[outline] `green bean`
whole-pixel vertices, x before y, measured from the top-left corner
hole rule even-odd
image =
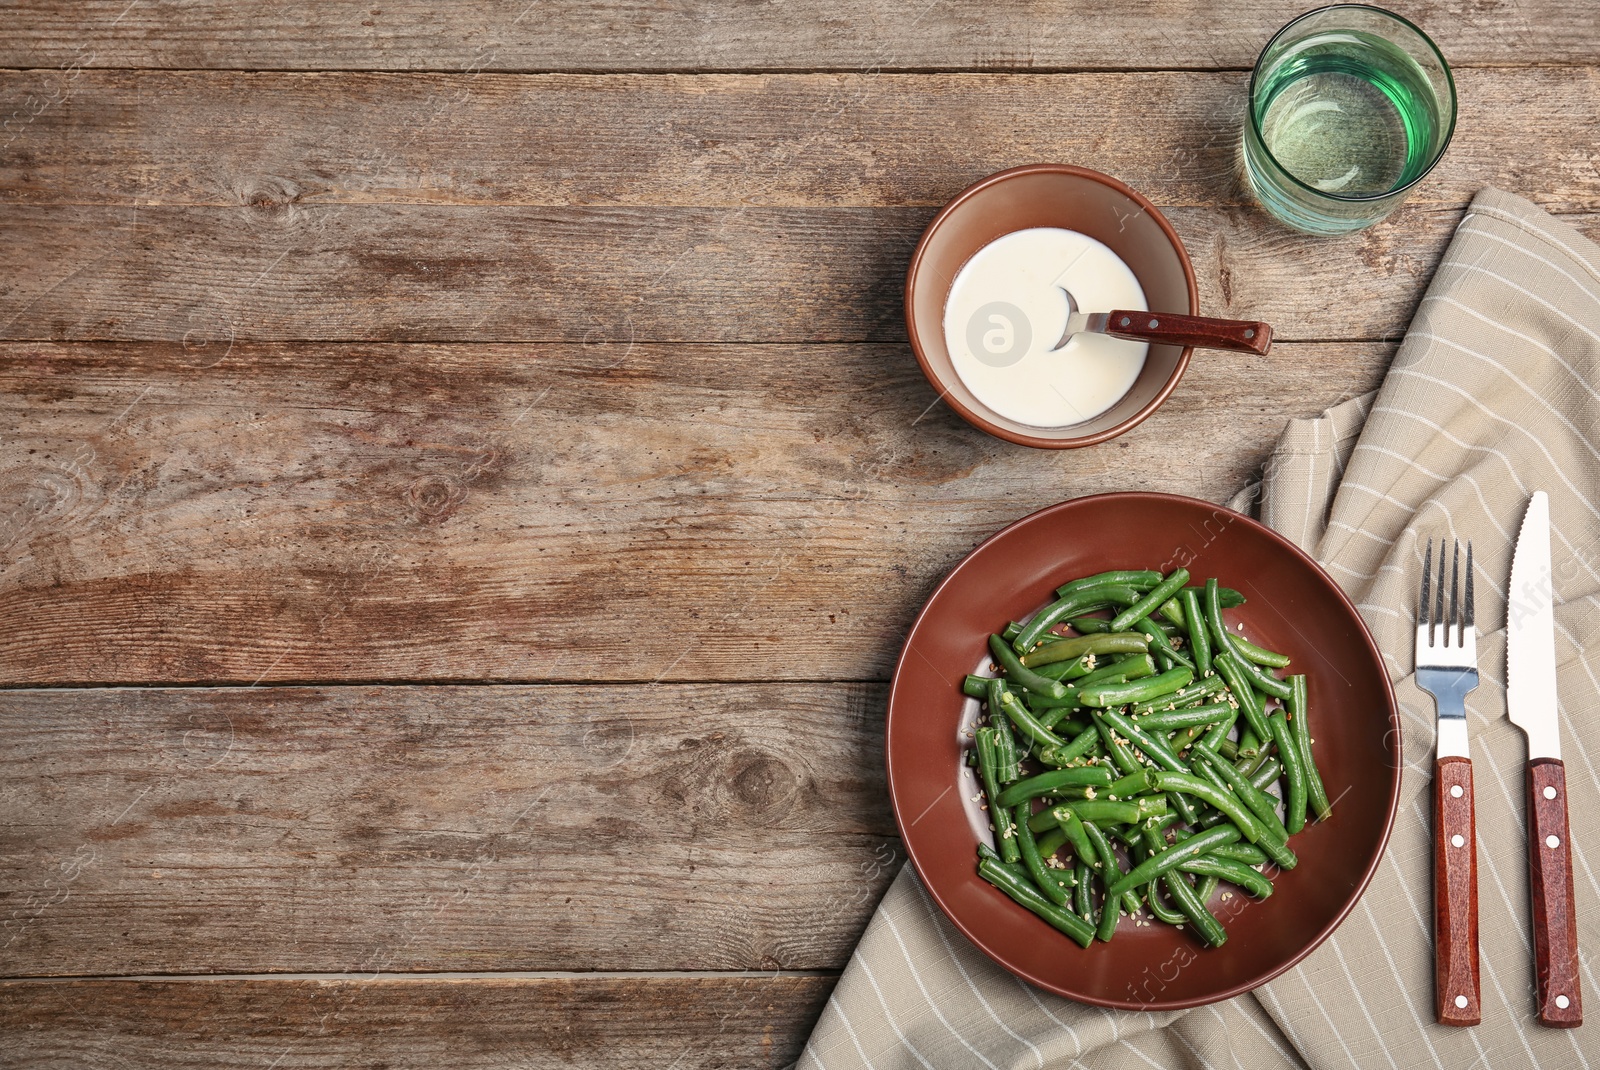
[[[1190,645],[1190,650],[1197,675],[1204,678],[1210,671],[1212,653],[1205,620],[1198,593],[1191,588],[1185,588],[1180,594],[1179,600],[1182,607]]]
[[[1095,940],[1095,929],[1070,911],[1054,904],[1029,883],[1025,875],[1000,862],[985,858],[979,862],[979,875],[1021,905],[1086,948]]]
[[[1290,676],[1291,696],[1288,704],[1290,723],[1301,754],[1309,802],[1319,821],[1326,819],[1332,811],[1323,781],[1312,754],[1312,741],[1307,717],[1308,699],[1307,678],[1303,675]]]
[[[1103,885],[1108,890],[1102,905],[1097,934],[1099,940],[1107,942],[1112,939],[1121,914],[1122,899],[1109,895],[1109,888],[1121,875],[1121,870],[1115,854],[1098,826],[1091,822],[1084,822],[1084,828],[1100,856],[1100,873]],[[1132,909],[1137,911],[1137,898]]]
[[[1080,686],[1078,696],[1083,705],[1096,707],[1119,706],[1137,702],[1144,702],[1173,693],[1188,684],[1194,678],[1192,669],[1180,666],[1154,677],[1117,684],[1109,683]]]
[[[1144,634],[1137,632],[1116,631],[1108,634],[1080,636],[1047,642],[1019,658],[1025,666],[1034,668],[1054,662],[1077,659],[1085,655],[1144,653],[1150,640]]]
[[[1105,709],[1099,713],[1113,729],[1145,754],[1149,760],[1168,769],[1180,772],[1189,772],[1189,767],[1172,752],[1165,741],[1145,731],[1135,722],[1113,709]]]
[[[1150,648],[1160,657],[1164,657],[1174,664],[1181,665],[1193,670],[1195,665],[1188,657],[1177,651],[1164,631],[1148,619],[1141,619],[1133,625],[1135,630],[1145,635],[1150,640]]]
[[[1018,781],[1002,791],[994,802],[1003,807],[1012,807],[1021,802],[1045,796],[1070,787],[1106,787],[1112,784],[1114,778],[1111,771],[1103,767],[1095,766],[1053,770]]]
[[[1079,679],[1093,670],[1096,659],[1093,655],[1085,654],[1075,659],[1039,665],[1033,670],[1043,677],[1062,682]]]
[[[998,678],[989,680],[989,722],[995,733],[997,768],[997,780],[1003,786],[1019,778],[1021,774],[1020,760],[1022,748],[1018,747],[1009,719],[1000,715],[1003,696],[1007,691],[1003,680]]]
[[[1038,887],[1047,898],[1059,906],[1067,906],[1067,893],[1059,884],[1049,879],[1041,853],[1028,824],[1029,814],[1029,803],[1023,802],[1017,806],[1013,815],[1022,862]]]
[[[989,649],[1003,671],[1008,682],[1050,698],[1061,699],[1067,694],[1063,683],[1043,677],[1024,666],[1008,644],[998,635],[991,635],[989,639]]]
[[[1239,635],[1232,636],[1235,653],[1250,662],[1268,668],[1284,668],[1291,664],[1289,656],[1262,648]]]
[[[1214,658],[1232,653],[1234,649],[1232,633],[1228,630],[1227,623],[1222,614],[1220,591],[1215,579],[1207,579],[1204,589],[1203,600],[1204,612],[1211,630]]]
[[[1153,658],[1146,652],[1125,657],[1097,668],[1079,680],[1076,685],[1080,693],[1083,688],[1102,683],[1123,682],[1150,677],[1156,675],[1157,669]]]
[[[1193,924],[1203,940],[1212,947],[1220,946],[1226,942],[1227,936],[1225,931],[1181,873],[1177,872],[1168,872],[1161,878],[1174,902]]]
[[[1286,701],[1290,695],[1290,685],[1274,676],[1266,669],[1235,653],[1233,657],[1238,667],[1257,690]]]
[[[984,700],[987,698],[989,682],[990,678],[969,674],[963,678],[962,691],[968,697]]]
[[[1133,754],[1132,750],[1124,740],[1119,738],[1108,723],[1100,715],[1102,711],[1094,710],[1091,715],[1100,738],[1114,765],[1126,776],[1141,772],[1145,768]]]
[[[1214,848],[1210,854],[1216,857],[1225,858],[1240,862],[1248,866],[1259,865],[1268,862],[1268,856],[1257,846],[1243,842],[1236,842]]]
[[[1110,620],[1096,617],[1074,617],[1064,622],[1081,634],[1095,634],[1108,633]],[[1147,618],[1150,622],[1158,627],[1169,640],[1182,634],[1182,628],[1167,621]]]
[[[1281,777],[1282,769],[1281,765],[1277,759],[1267,755],[1259,766],[1250,777],[1250,781],[1255,787],[1264,791]]]
[[[1092,869],[1089,863],[1080,858],[1074,867],[1075,882],[1073,891],[1074,895],[1073,907],[1076,913],[1092,926],[1097,923],[1097,916],[1094,908],[1092,892]]]
[[[1134,796],[1146,794],[1154,790],[1149,770],[1142,770],[1139,772],[1124,776],[1109,785],[1105,790],[1106,797],[1113,800],[1124,799]]]
[[[1161,791],[1175,790],[1194,797],[1223,812],[1235,824],[1246,839],[1257,844],[1263,838],[1264,830],[1260,822],[1236,796],[1218,789],[1214,784],[1190,773],[1160,771],[1154,774],[1156,787]]]
[[[1215,703],[1167,711],[1157,710],[1143,716],[1134,718],[1135,722],[1148,731],[1172,731],[1178,729],[1193,727],[1209,728],[1236,715],[1236,709],[1229,703]]]
[[[1157,890],[1161,883],[1159,878],[1147,886],[1146,901],[1150,908],[1153,915],[1158,919],[1169,924],[1181,926],[1189,920],[1185,914],[1178,910],[1173,909],[1160,902]]]
[[[1233,608],[1245,604],[1247,600],[1243,594],[1235,589],[1224,587],[1218,587],[1218,599],[1220,608],[1225,609]],[[1194,591],[1204,597],[1205,585],[1192,585],[1184,589]]]
[[[1264,705],[1249,679],[1232,656],[1225,654],[1214,654],[1213,667],[1226,682],[1240,708],[1241,713],[1250,729],[1259,740],[1267,737],[1268,730],[1266,726]],[[1245,750],[1241,736],[1241,751]]]
[[[1209,770],[1222,781],[1223,788],[1232,792],[1252,811],[1268,830],[1285,839],[1288,834],[1277,815],[1275,803],[1270,796],[1256,787],[1227,761],[1209,752],[1203,752]]]
[[[1215,846],[1236,841],[1240,836],[1240,829],[1229,825],[1222,825],[1196,835],[1180,843],[1154,849],[1152,854],[1127,872],[1109,890],[1112,895],[1119,896],[1125,891],[1148,882],[1189,860],[1201,856]]]
[[[1227,690],[1227,683],[1219,676],[1213,675],[1196,681],[1189,686],[1171,694],[1148,702],[1134,704],[1130,709],[1131,715],[1138,716],[1160,710],[1181,708],[1188,705],[1200,704],[1212,696],[1224,694]]]
[[[1066,814],[1070,813],[1084,821],[1131,824],[1148,815],[1141,812],[1140,803],[1135,801],[1092,799],[1057,804],[1046,811],[1060,824]]]
[[[1181,567],[1175,570],[1135,603],[1113,617],[1110,627],[1113,632],[1120,632],[1133,625],[1135,621],[1145,618],[1164,604],[1172,595],[1186,584],[1189,578],[1189,572]]]
[[[1230,711],[1223,719],[1212,726],[1201,738],[1198,745],[1216,753],[1224,742],[1231,742],[1227,738],[1239,716],[1238,707],[1230,704]]]
[[[1042,763],[1060,768],[1064,767],[1093,750],[1098,738],[1096,732],[1091,728],[1082,732],[1069,743],[1062,746],[1046,746],[1039,751],[1039,759]]]
[[[1217,877],[1235,884],[1256,898],[1268,898],[1272,893],[1272,884],[1267,878],[1253,868],[1237,861],[1213,854],[1196,858],[1177,867],[1180,871],[1196,875]]]
[[[1039,724],[1037,720],[1015,696],[1002,686],[991,689],[991,717],[997,708],[1023,733],[1036,742],[1046,746],[1066,746],[1066,741],[1057,736],[1047,728]]]
[[[997,759],[995,753],[994,729],[985,727],[976,730],[975,745],[978,751],[980,776],[987,798],[993,800],[999,796],[1000,790],[996,773]],[[995,806],[991,803],[989,811],[1001,857],[1007,862],[1020,861],[1020,852],[1011,823],[1011,813],[1004,808]]]
[[[1042,609],[1023,625],[1009,645],[1019,654],[1027,653],[1054,626],[1067,618],[1084,614],[1112,602],[1121,604],[1124,598],[1137,601],[1140,593],[1133,588],[1125,585],[1104,584],[1073,590]]]
[[[1108,586],[1124,586],[1140,589],[1148,589],[1161,581],[1162,577],[1161,573],[1153,570],[1114,570],[1076,579],[1056,588],[1057,597],[1064,597],[1070,593],[1088,588]]]
[[[1306,780],[1299,747],[1287,722],[1284,711],[1280,709],[1268,720],[1278,751],[1278,757],[1283,767],[1286,786],[1284,825],[1290,835],[1299,832],[1305,825],[1307,810],[1307,795]]]

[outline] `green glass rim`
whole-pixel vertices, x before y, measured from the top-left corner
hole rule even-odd
[[[1280,28],[1261,50],[1253,67],[1248,92],[1247,109],[1252,130],[1260,149],[1281,173],[1297,186],[1315,197],[1348,204],[1371,203],[1404,194],[1426,178],[1442,159],[1452,139],[1458,115],[1456,88],[1450,67],[1436,44],[1426,32],[1404,17],[1386,9],[1367,4],[1333,4],[1307,11]],[[1370,12],[1392,20],[1413,31],[1428,47],[1439,62],[1449,89],[1450,121],[1432,161],[1415,177],[1405,184],[1380,193],[1352,195],[1333,193],[1318,189],[1301,180],[1282,164],[1267,145],[1255,107],[1255,93],[1263,59],[1276,43],[1293,29],[1312,17],[1342,10]]]

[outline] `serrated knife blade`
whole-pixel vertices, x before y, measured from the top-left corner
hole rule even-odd
[[[1535,952],[1537,1014],[1542,1025],[1569,1028],[1583,1024],[1565,773],[1560,754],[1554,642],[1554,591],[1550,552],[1550,520],[1548,496],[1540,490],[1532,495],[1517,539],[1507,597],[1507,664],[1506,697],[1509,718],[1527,734],[1529,759],[1527,765],[1530,896]]]
[[[1560,758],[1554,647],[1553,583],[1551,570],[1548,496],[1540,490],[1530,500],[1515,547],[1507,603],[1507,703],[1510,719],[1527,734],[1529,758]]]

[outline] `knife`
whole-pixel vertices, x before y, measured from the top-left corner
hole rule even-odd
[[[1528,740],[1527,784],[1531,906],[1534,937],[1538,1018],[1544,1026],[1571,1028],[1582,1024],[1579,964],[1564,766],[1560,754],[1554,647],[1553,584],[1550,554],[1549,507],[1545,491],[1532,494],[1516,543],[1507,600],[1507,665],[1506,698],[1510,720],[1525,732]]]

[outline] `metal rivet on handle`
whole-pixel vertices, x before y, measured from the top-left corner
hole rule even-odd
[[[1551,835],[1546,838],[1546,847],[1553,849],[1559,847],[1560,843],[1559,836]]]
[[[1557,790],[1552,786],[1546,786],[1542,793],[1544,798],[1548,800],[1554,800],[1557,796]]]
[[[1457,1008],[1464,1009],[1468,1006],[1468,998],[1463,995],[1458,995],[1454,1001]]]
[[[1244,337],[1247,339],[1253,339],[1256,333],[1253,328],[1249,328],[1244,331]]]
[[[1570,1001],[1568,997],[1564,995],[1557,995],[1555,998],[1555,1004],[1560,1009],[1567,1009],[1570,1005]]]
[[[1463,836],[1458,834],[1452,836],[1451,840],[1452,846],[1459,848],[1465,845],[1465,840]]]
[[[1126,327],[1131,324],[1131,318],[1126,316],[1121,318],[1120,323],[1121,326]]]
[[[1152,318],[1149,322],[1148,327],[1151,329],[1155,329],[1159,327],[1159,320]]]
[[[1464,794],[1464,789],[1459,785],[1455,785],[1450,788],[1450,795],[1454,798],[1461,798]]]

